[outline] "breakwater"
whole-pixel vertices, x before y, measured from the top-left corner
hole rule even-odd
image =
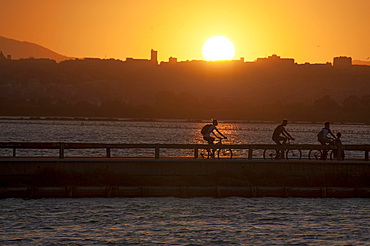
[[[370,162],[356,160],[340,161],[281,160],[218,159],[168,158],[155,159],[149,158],[80,158],[1,158],[0,163],[0,197],[23,197],[28,198],[51,197],[132,197],[155,196],[194,197],[200,196],[221,197],[233,196],[248,197],[270,196],[283,197],[370,197]]]

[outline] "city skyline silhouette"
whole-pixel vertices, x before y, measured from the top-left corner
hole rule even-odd
[[[292,57],[299,63],[322,63],[331,62],[333,57],[346,56],[356,60],[366,61],[370,54],[370,35],[367,31],[367,25],[370,20],[367,11],[370,7],[370,1],[359,0],[354,2],[340,0],[335,2],[314,0],[307,2],[283,0],[279,1],[255,2],[234,0],[226,2],[202,1],[175,2],[167,0],[153,1],[143,1],[111,0],[107,2],[93,2],[93,3],[57,0],[53,1],[38,0],[32,1],[21,0],[17,1],[3,0],[2,5],[3,12],[0,18],[1,23],[6,23],[0,31],[0,36],[38,44],[68,57],[83,57],[110,58],[123,60],[127,57],[146,58],[148,50],[153,49],[160,51],[158,61],[166,61],[170,56],[175,57],[180,61],[203,59],[202,47],[208,38],[215,36],[224,36],[231,40],[235,47],[235,60],[243,56],[245,61],[253,61],[260,57],[266,57],[272,54],[277,54],[283,57]]]
[[[66,60],[81,59],[107,59],[105,58],[83,57],[82,58],[74,57],[67,57],[57,53],[39,45],[27,42],[22,42],[2,37],[0,37],[0,49],[1,55],[0,59],[16,59],[14,60],[23,59],[33,58],[40,59],[48,59],[55,60],[58,62]],[[245,61],[244,57],[236,58],[228,61],[224,60],[216,61],[208,61],[211,63],[217,63],[238,62],[244,63],[265,62],[272,62],[276,61],[288,64],[301,64],[296,62],[294,58],[281,57],[281,56],[274,53],[270,55],[265,57],[259,57],[252,61]],[[207,62],[205,59],[197,60],[191,60],[179,61],[177,57],[170,56],[167,60],[159,61],[158,58],[158,50],[151,49],[150,57],[149,59],[132,57],[126,57],[125,60],[129,62],[152,61],[153,60],[153,56],[152,52],[156,52],[155,63],[159,65],[162,63],[171,63],[192,62],[196,62],[200,61]],[[333,61],[328,61],[324,63],[312,63],[313,64],[335,64],[334,59],[342,60],[346,60],[343,58],[348,58],[351,60],[345,63],[352,65],[370,65],[370,61],[366,60],[363,61],[359,60],[352,60],[353,57],[339,56],[337,57],[333,57]],[[303,64],[311,64],[308,61]],[[121,60],[119,59],[113,59],[116,60]]]
[[[173,58],[168,62],[157,63],[157,51],[151,50],[152,59],[129,59],[125,61],[110,59],[88,58],[62,61],[58,63],[49,59],[23,59],[17,60],[0,58],[0,74],[3,81],[0,85],[0,101],[3,106],[0,111],[1,116],[34,116],[148,118],[206,119],[210,118],[248,120],[280,120],[285,117],[295,121],[323,121],[327,119],[343,122],[359,122],[368,123],[370,119],[367,113],[370,109],[370,66],[352,65],[350,57],[337,57],[332,63],[316,64],[296,64],[293,59],[287,59],[274,55],[251,62],[240,60],[225,62],[188,61],[178,62]]]

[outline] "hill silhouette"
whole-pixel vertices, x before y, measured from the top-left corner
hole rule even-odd
[[[363,65],[370,66],[370,61],[365,61],[357,60],[353,60],[352,64],[355,65]]]
[[[11,39],[0,36],[0,49],[6,56],[10,54],[12,59],[31,58],[29,57],[38,58],[46,58],[54,60],[58,62],[70,59],[69,57],[61,55],[37,44]]]

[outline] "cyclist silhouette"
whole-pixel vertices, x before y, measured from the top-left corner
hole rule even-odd
[[[214,141],[217,136],[214,132],[214,130],[224,138],[226,139],[227,137],[224,136],[217,128],[218,123],[217,120],[213,120],[212,125],[207,125],[202,129],[203,139],[207,141],[209,145],[210,144],[213,144]],[[212,137],[211,134],[212,133],[215,137]]]
[[[324,128],[322,128],[320,132],[317,134],[318,140],[319,141],[321,145],[328,145],[333,144],[333,141],[337,139],[330,129],[330,122],[325,122],[324,124]],[[324,149],[323,152],[323,154],[321,158],[322,160],[326,160],[328,150]],[[332,138],[327,135],[330,135],[334,138]]]
[[[283,124],[278,125],[275,129],[272,136],[272,140],[278,145],[280,145],[285,144],[288,139],[295,140],[287,131],[285,128],[285,127],[287,124],[287,120],[283,120],[282,123]]]

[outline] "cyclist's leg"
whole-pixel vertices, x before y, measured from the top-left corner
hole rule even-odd
[[[273,138],[273,141],[279,146],[280,146],[284,143],[288,140],[287,139],[281,136],[280,136],[276,138]],[[283,151],[278,149],[276,151],[276,159],[280,159],[283,158]],[[283,140],[283,143],[282,142]]]
[[[321,157],[321,160],[326,160],[327,158],[328,150],[324,149],[323,151],[322,149],[322,153],[323,153]],[[319,142],[322,143],[320,144],[325,146],[328,145],[330,142],[330,140],[323,139],[319,139]]]
[[[210,143],[210,145],[214,143],[215,139],[216,138],[210,137],[204,137],[202,138],[208,142],[209,145]]]
[[[207,141],[209,146],[208,148],[207,149],[208,155],[207,159],[208,158],[212,157],[212,153],[213,151],[211,147],[210,146],[214,144],[213,143],[215,139],[216,138],[210,137],[205,137],[204,135],[203,139]]]
[[[285,144],[287,142],[288,138],[286,137],[281,137],[282,142],[283,140],[282,144]]]

